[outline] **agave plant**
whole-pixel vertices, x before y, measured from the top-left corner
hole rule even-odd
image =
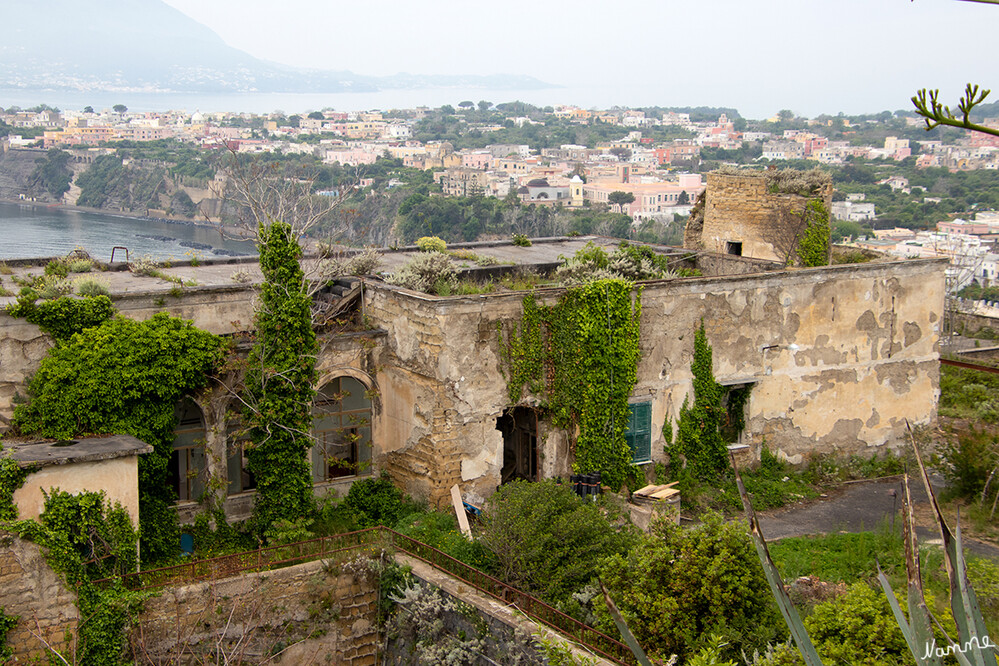
[[[925,605],[908,474],[903,475],[904,499],[903,511],[905,556],[908,585],[907,598],[908,618],[904,612],[886,576],[878,566],[878,577],[906,642],[918,666],[942,666],[944,656],[953,655],[962,666],[995,666],[999,650],[987,634],[984,621],[975,593],[968,581],[963,551],[959,517],[953,534],[944,519],[919,452],[912,440],[919,471],[933,510],[943,543],[944,559],[950,582],[950,604],[958,631],[958,642],[951,639]],[[791,602],[778,570],[771,557],[763,537],[733,456],[732,463],[744,509],[751,526],[751,535],[773,595],[802,657],[808,666],[821,666],[822,662],[796,610]],[[945,647],[938,646],[933,631],[934,624],[946,642]]]

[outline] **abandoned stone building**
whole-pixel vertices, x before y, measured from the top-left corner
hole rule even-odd
[[[753,171],[715,171],[707,174],[707,188],[692,212],[690,221],[685,228],[684,246],[691,249],[749,257],[787,264],[794,261],[796,249],[807,221],[801,214],[812,201],[827,212],[831,205],[833,188],[831,178],[821,171],[803,172],[787,169],[783,170]]]
[[[903,445],[907,423],[926,424],[935,418],[938,390],[938,333],[943,308],[945,263],[940,260],[887,261],[802,269],[731,254],[657,247],[683,264],[700,269],[701,276],[645,282],[641,293],[640,346],[630,432],[635,462],[646,467],[664,459],[663,424],[675,424],[685,397],[691,394],[694,333],[702,321],[713,351],[715,379],[729,387],[752,387],[744,408],[745,428],[732,436],[758,456],[762,443],[795,462],[814,452],[871,453]],[[313,478],[317,492],[342,491],[357,476],[387,471],[406,491],[440,505],[456,483],[470,501],[479,502],[512,478],[539,479],[570,474],[572,433],[558,429],[532,399],[511,405],[498,329],[523,315],[523,291],[442,297],[410,291],[370,276],[356,281],[343,297],[329,297],[332,307],[353,309],[364,326],[351,332],[322,332],[314,431]],[[239,393],[219,384],[176,405],[178,420],[172,471],[181,519],[191,519],[210,476],[225,480],[226,510],[232,518],[247,517],[253,505],[254,483],[245,466],[233,414],[239,413]],[[143,320],[164,309],[216,334],[239,335],[253,322],[255,263],[217,263],[167,268],[162,273],[199,282],[178,294],[172,283],[119,270],[105,273],[120,313]],[[52,343],[37,327],[3,313],[0,323],[0,425],[11,417],[14,401]],[[474,253],[545,270],[591,242],[612,249],[614,239],[585,237],[538,240],[530,248],[504,243],[469,244]],[[390,272],[415,251],[384,251],[382,269]],[[538,301],[553,302],[562,291],[559,287],[537,289]],[[251,276],[250,283],[235,283],[231,277],[237,269]]]

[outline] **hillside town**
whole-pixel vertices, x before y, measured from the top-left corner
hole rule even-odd
[[[443,197],[493,197],[531,206],[564,209],[600,208],[628,215],[635,231],[645,222],[674,227],[685,220],[706,186],[700,173],[723,164],[743,168],[810,164],[828,168],[874,164],[880,176],[861,188],[838,180],[831,209],[833,218],[846,223],[839,239],[860,248],[900,257],[946,256],[953,262],[951,289],[956,292],[974,282],[987,285],[995,280],[999,258],[993,244],[999,236],[999,215],[987,205],[966,204],[909,182],[900,166],[919,172],[944,169],[951,173],[994,171],[999,167],[999,138],[976,132],[952,133],[944,139],[921,140],[923,119],[911,116],[793,118],[789,111],[755,123],[721,113],[712,120],[701,113],[636,109],[589,110],[573,106],[546,107],[466,101],[455,107],[360,112],[314,111],[303,115],[187,112],[130,112],[122,105],[102,110],[60,111],[42,106],[32,111],[0,110],[0,121],[10,128],[2,149],[70,149],[76,160],[90,161],[123,145],[181,142],[209,155],[216,151],[303,157],[353,170],[358,175],[354,186],[363,190],[376,184],[364,171],[380,159],[390,158],[407,168],[433,172],[433,185]],[[600,129],[586,144],[554,144],[554,138],[537,133],[546,126]],[[902,228],[892,211],[878,210],[886,192],[909,207],[931,211],[928,216]],[[539,139],[524,143],[488,142],[491,136],[508,136],[512,132]],[[891,135],[866,144],[857,139],[880,136],[899,129],[920,140]],[[434,124],[447,123],[439,138],[431,138]],[[403,185],[398,179],[388,179],[385,188]],[[141,214],[166,215],[168,211],[144,210]],[[996,119],[984,121],[987,127],[999,127]]]

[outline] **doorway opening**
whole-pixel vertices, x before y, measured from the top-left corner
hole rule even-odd
[[[538,430],[537,413],[534,408],[518,406],[506,410],[497,420],[497,428],[503,435],[504,446],[501,476],[501,484],[519,479],[533,481],[538,480],[538,459],[537,434]]]

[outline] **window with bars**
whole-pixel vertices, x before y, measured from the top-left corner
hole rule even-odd
[[[642,402],[629,404],[631,410],[626,438],[632,453],[632,461],[637,464],[651,462],[651,402]]]

